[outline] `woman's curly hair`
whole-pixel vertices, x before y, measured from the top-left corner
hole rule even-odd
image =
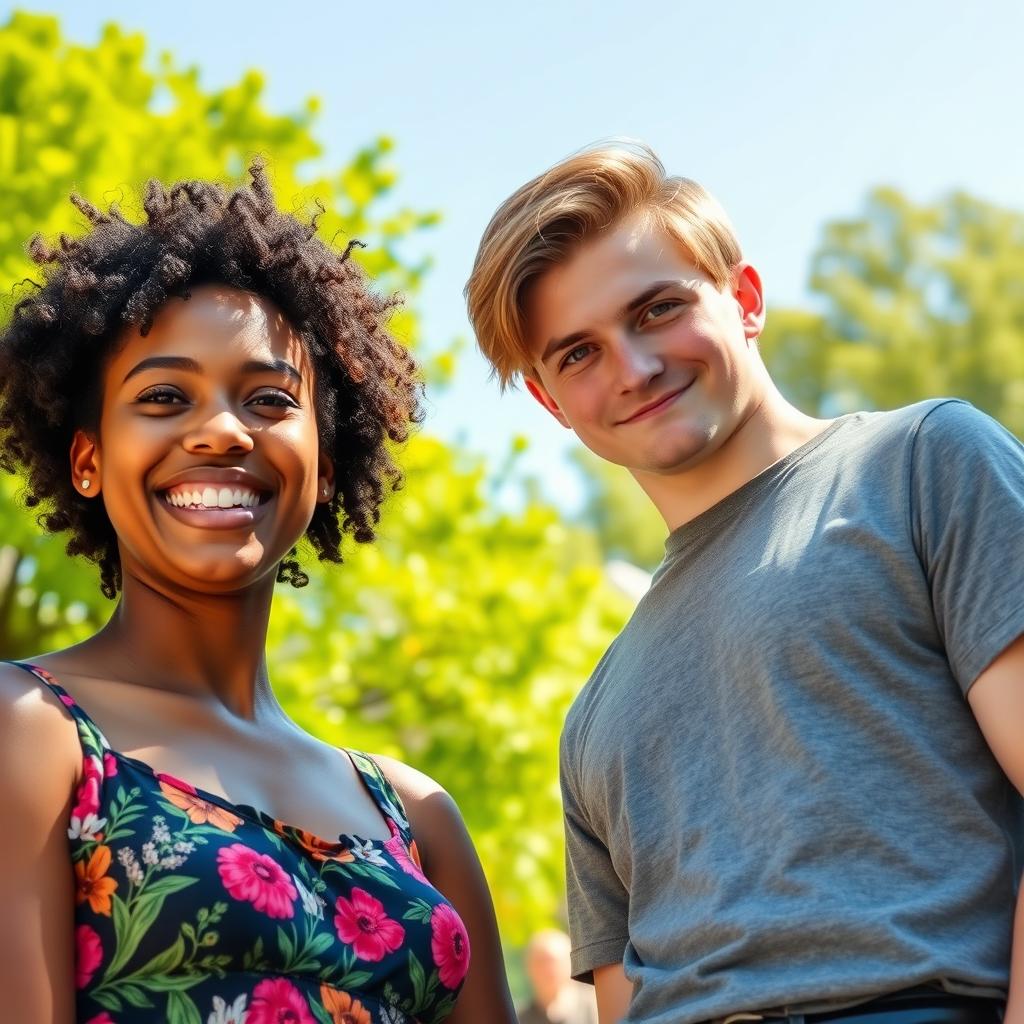
[[[73,487],[69,470],[69,449],[75,430],[98,427],[103,367],[122,331],[134,325],[145,336],[161,306],[172,296],[188,298],[191,288],[212,282],[248,290],[276,303],[302,338],[315,367],[317,419],[321,446],[336,465],[336,491],[330,503],[318,504],[305,536],[321,560],[340,562],[342,533],[350,532],[358,542],[372,541],[382,499],[402,482],[388,443],[405,441],[411,424],[420,421],[421,380],[411,355],[387,332],[386,321],[397,300],[375,296],[351,254],[355,241],[339,254],[316,237],[316,216],[307,224],[276,209],[265,170],[258,161],[250,167],[251,182],[232,191],[207,181],[183,181],[168,189],[153,180],[145,187],[143,223],[129,223],[113,205],[106,213],[76,195],[70,198],[92,226],[83,238],[62,237],[53,247],[37,235],[28,246],[32,258],[44,268],[44,284],[14,307],[9,326],[0,337],[0,467],[10,472],[27,470],[26,505],[41,508],[40,523],[48,532],[69,532],[68,554],[83,555],[99,564],[103,594],[112,598],[122,585],[117,539],[101,501],[85,500]],[[299,587],[309,581],[291,551],[277,577]]]

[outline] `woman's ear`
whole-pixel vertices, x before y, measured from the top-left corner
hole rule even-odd
[[[333,462],[324,451],[320,451],[318,467],[318,486],[317,499],[318,503],[327,503],[333,499],[335,492],[335,471]]]
[[[100,493],[101,487],[100,459],[96,438],[82,430],[76,430],[71,444],[70,453],[71,472],[73,485],[80,494],[86,497],[92,497]]]

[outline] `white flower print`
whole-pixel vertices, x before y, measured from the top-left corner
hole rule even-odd
[[[384,1005],[381,1009],[381,1020],[382,1024],[406,1024],[407,1019],[403,1013],[396,1007],[392,1005]]]
[[[372,841],[367,841],[360,843],[355,841],[351,847],[351,854],[356,858],[377,867],[388,867],[387,862],[383,858],[381,851],[374,846]]]
[[[317,896],[305,887],[301,879],[296,875],[292,875],[292,879],[301,897],[303,907],[306,913],[316,919],[323,919],[323,908],[321,903]]]
[[[89,812],[82,821],[76,815],[72,815],[67,833],[69,839],[96,840],[107,823],[107,819],[98,817],[95,813]]]
[[[238,996],[230,1007],[221,996],[213,996],[213,1009],[208,1018],[207,1024],[244,1024],[249,1012],[245,1007],[247,996],[243,994]]]

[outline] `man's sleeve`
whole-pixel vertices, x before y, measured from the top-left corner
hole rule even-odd
[[[563,742],[560,773],[565,827],[568,926],[572,945],[571,962],[573,978],[593,984],[593,968],[621,962],[628,939],[628,892],[614,868],[608,848],[595,834],[577,797],[577,788],[568,768],[570,759]]]
[[[936,619],[954,675],[965,695],[980,673],[1024,631],[1024,446],[998,423],[966,403],[951,401],[935,406],[921,422],[911,457],[911,509],[913,537],[929,582]]]

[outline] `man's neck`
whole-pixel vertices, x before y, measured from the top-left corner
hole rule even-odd
[[[670,532],[699,516],[769,467],[785,457],[825,430],[830,421],[809,417],[788,403],[772,386],[763,399],[741,423],[724,444],[703,462],[676,474],[657,474],[634,471],[633,475],[665,520]]]

